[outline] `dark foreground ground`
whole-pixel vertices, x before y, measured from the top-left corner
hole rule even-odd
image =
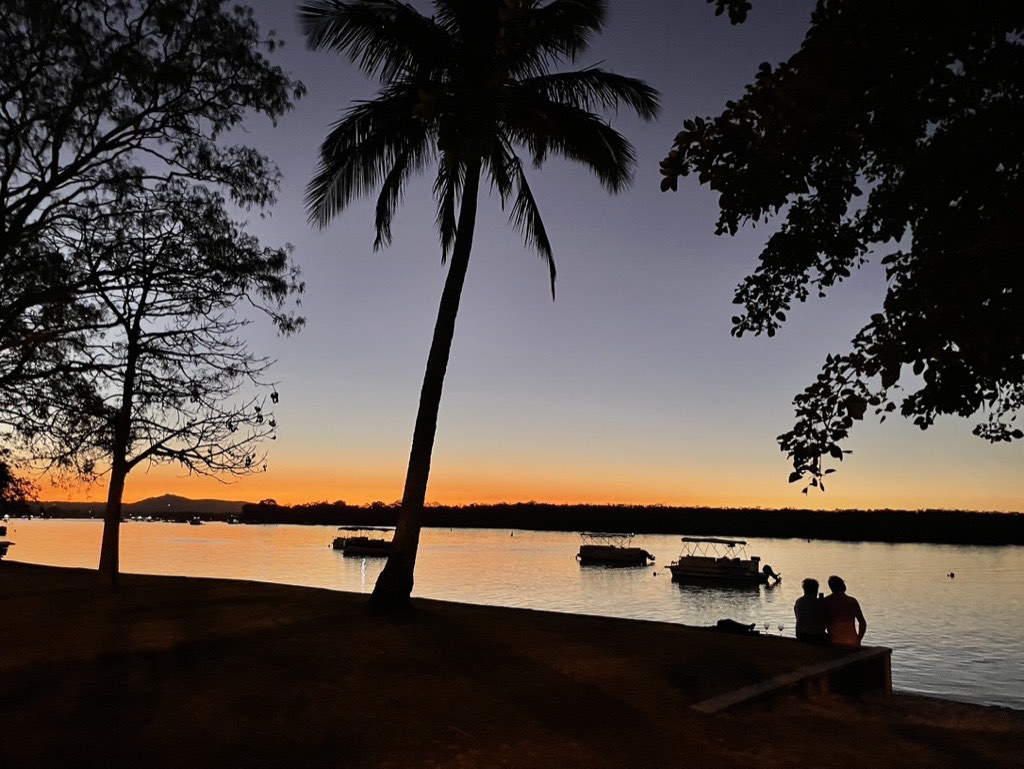
[[[653,767],[1024,767],[1024,712],[906,696],[854,701],[837,696],[808,700],[793,695],[748,705],[725,714],[705,715],[689,709],[692,703],[837,654],[782,638],[745,638],[678,626],[416,600],[411,611],[397,618],[369,615],[362,595],[257,583],[163,577],[123,576],[117,593],[94,572],[33,566],[0,561],[0,767],[427,767],[608,768]]]

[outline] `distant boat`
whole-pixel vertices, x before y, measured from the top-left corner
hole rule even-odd
[[[394,531],[393,527],[351,526],[342,526],[337,530],[351,533],[335,537],[332,544],[333,549],[340,551],[347,556],[385,557],[390,553]]]
[[[629,533],[580,532],[583,542],[576,557],[581,565],[632,566],[644,566],[655,560],[655,556],[642,548],[631,546],[632,538],[636,535]]]
[[[683,550],[679,558],[668,566],[674,580],[690,582],[714,582],[740,584],[767,584],[769,580],[780,581],[781,575],[775,573],[769,565],[760,566],[760,556],[746,556],[746,541],[717,538],[704,538],[682,537]]]
[[[191,525],[202,525],[203,523],[202,519],[198,516],[194,516],[188,519],[188,523]]]

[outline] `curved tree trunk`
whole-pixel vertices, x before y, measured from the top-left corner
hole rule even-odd
[[[100,552],[99,571],[110,575],[112,585],[116,588],[119,574],[119,531],[125,480],[133,465],[127,458],[129,447],[135,388],[136,368],[139,355],[139,341],[141,333],[142,306],[146,303],[140,302],[139,309],[127,335],[125,376],[122,384],[121,403],[114,428],[113,444],[111,452],[111,467]]]
[[[109,574],[112,583],[116,585],[119,572],[119,528],[121,516],[123,494],[127,472],[127,465],[122,461],[116,461],[112,464],[105,511],[99,566],[99,571]]]
[[[399,518],[389,558],[375,585],[370,604],[377,608],[401,607],[408,604],[414,581],[413,577],[440,402],[461,295],[468,266],[474,233],[480,172],[480,164],[476,163],[467,170],[457,230],[447,277],[442,294],[422,387]]]

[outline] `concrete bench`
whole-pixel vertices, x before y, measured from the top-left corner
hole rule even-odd
[[[840,658],[807,666],[774,677],[765,681],[743,687],[708,699],[691,706],[695,710],[706,713],[717,713],[739,705],[795,689],[809,696],[823,695],[833,691],[849,694],[878,693],[888,696],[892,692],[891,669],[891,658],[892,650],[884,647],[865,647]]]

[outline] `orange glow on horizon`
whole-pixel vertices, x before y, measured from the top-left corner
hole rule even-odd
[[[468,505],[534,501],[552,504],[655,505],[716,508],[907,509],[937,508],[1011,511],[1014,507],[996,492],[987,505],[967,505],[944,489],[935,489],[935,500],[921,499],[918,489],[904,491],[864,489],[852,474],[846,489],[836,482],[828,493],[799,494],[799,486],[786,484],[771,472],[746,478],[681,474],[673,489],[654,473],[646,474],[641,470],[588,474],[580,468],[565,468],[560,472],[525,472],[523,467],[504,473],[493,468],[474,469],[439,467],[428,489],[428,504]],[[332,469],[300,469],[282,468],[226,482],[204,476],[182,476],[171,468],[157,468],[128,476],[124,503],[170,494],[189,498],[255,502],[270,498],[283,505],[343,501],[353,506],[379,501],[390,503],[400,500],[405,467],[387,471],[366,467],[347,473]],[[104,503],[107,485],[48,486],[44,480],[38,482],[40,500]]]

